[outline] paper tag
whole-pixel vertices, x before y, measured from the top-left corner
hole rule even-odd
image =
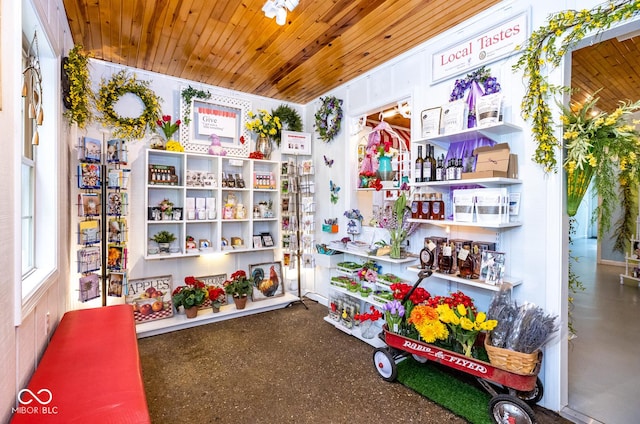
[[[432,251],[437,247],[436,244],[431,241],[430,240],[427,244],[427,247],[429,251]]]
[[[458,256],[457,254],[458,259],[463,261],[466,260],[470,252],[467,249],[461,248],[458,253]]]

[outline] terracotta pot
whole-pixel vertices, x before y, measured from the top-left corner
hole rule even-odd
[[[242,297],[233,297],[234,302],[236,307],[236,309],[244,309],[246,306],[247,301],[248,297],[246,296]]]
[[[185,308],[185,313],[188,319],[189,318],[194,318],[197,316],[198,312],[198,308],[197,306],[193,306],[189,308]]]

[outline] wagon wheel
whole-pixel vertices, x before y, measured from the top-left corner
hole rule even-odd
[[[534,388],[530,391],[522,392],[524,391],[516,391],[516,395],[519,399],[523,400],[530,405],[534,405],[538,403],[542,398],[544,393],[543,389],[543,385],[540,379],[536,377],[536,384]]]
[[[522,424],[536,424],[535,414],[529,405],[524,401],[510,395],[500,394],[493,397],[489,402],[489,413],[494,423],[501,424],[505,423]]]
[[[396,380],[397,376],[397,365],[394,358],[391,353],[387,350],[383,348],[376,348],[373,353],[373,360],[375,368],[383,379],[388,382],[392,382]]]

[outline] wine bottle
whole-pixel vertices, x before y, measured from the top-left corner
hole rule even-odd
[[[425,146],[426,148],[425,157],[423,160],[423,169],[424,167],[423,176],[423,181],[426,182],[432,181],[431,177],[432,173],[432,169],[431,167],[432,165],[430,155],[431,150],[430,149],[431,145],[427,145]]]
[[[443,181],[444,178],[442,177],[444,176],[443,171],[443,157],[439,158],[438,158],[437,162],[436,171],[436,176],[435,180],[438,181]]]
[[[418,147],[418,152],[414,167],[414,179],[416,183],[423,182],[424,180],[424,160],[422,156],[422,147],[420,144]]]
[[[435,148],[434,144],[429,146],[430,152],[429,158],[431,162],[431,181],[436,181],[436,176],[437,162],[435,156]]]

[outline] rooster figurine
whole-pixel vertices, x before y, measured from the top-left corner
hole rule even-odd
[[[253,271],[252,276],[254,286],[266,297],[271,297],[275,295],[279,286],[279,278],[274,266],[272,265],[269,270],[269,278],[265,278],[264,270],[261,268],[257,268]]]

